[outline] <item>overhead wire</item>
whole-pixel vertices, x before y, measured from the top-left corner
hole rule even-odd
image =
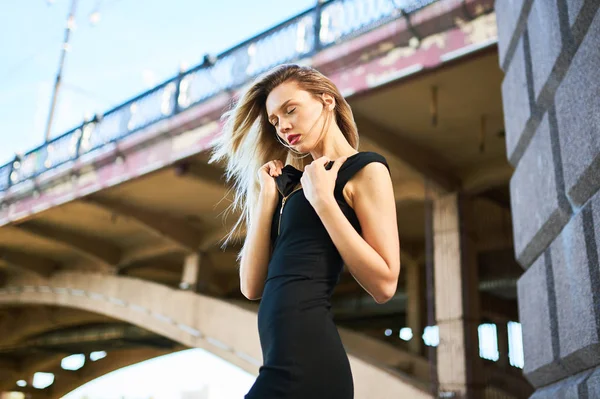
[[[37,47],[34,51],[11,66],[4,73],[0,73],[4,82],[9,82],[14,81],[14,77],[24,72],[24,67],[33,61],[37,56],[54,49],[44,44]],[[89,19],[93,13],[97,13],[104,12],[124,0],[114,0],[110,1],[102,0],[97,0],[92,12],[88,17]],[[78,29],[83,29],[94,25],[92,22],[83,25]],[[53,4],[49,4],[50,7]]]

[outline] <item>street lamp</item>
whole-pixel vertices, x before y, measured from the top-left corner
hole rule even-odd
[[[70,34],[75,26],[75,13],[77,2],[77,0],[72,0],[70,12],[67,21],[64,40],[62,48],[58,71],[56,77],[48,119],[46,127],[45,138],[45,142],[49,142],[53,117],[56,105],[57,95],[60,88],[61,78],[66,54],[69,50],[69,44]],[[49,1],[50,5],[53,1]]]

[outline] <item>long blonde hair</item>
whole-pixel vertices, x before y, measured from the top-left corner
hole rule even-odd
[[[210,143],[213,147],[209,163],[225,160],[225,177],[227,182],[233,181],[234,200],[225,212],[224,218],[229,211],[241,211],[240,217],[226,237],[223,248],[231,241],[233,236],[249,223],[253,210],[256,208],[260,192],[260,183],[258,177],[259,167],[274,159],[285,160],[284,164],[289,164],[302,171],[313,159],[298,158],[285,146],[279,140],[274,126],[267,120],[266,99],[273,89],[284,82],[293,81],[303,90],[312,94],[321,101],[321,93],[330,94],[335,100],[335,121],[351,146],[358,150],[359,138],[351,108],[332,81],[312,67],[289,64],[282,64],[258,77],[222,117],[224,123],[222,132]],[[243,252],[243,247],[238,256],[238,262]]]

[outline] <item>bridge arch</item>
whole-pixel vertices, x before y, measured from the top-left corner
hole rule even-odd
[[[257,315],[251,306],[243,306],[195,293],[173,289],[163,285],[129,277],[89,272],[60,271],[47,278],[35,275],[20,275],[12,277],[0,290],[0,305],[51,305],[80,309],[121,320],[164,336],[185,346],[202,348],[256,376],[262,360],[257,327]],[[388,397],[431,398],[429,392],[415,380],[369,362],[364,356],[357,356],[352,353],[352,348],[348,348],[351,366],[354,374],[356,398],[379,397],[378,392]],[[353,333],[340,331],[342,336],[349,336]]]

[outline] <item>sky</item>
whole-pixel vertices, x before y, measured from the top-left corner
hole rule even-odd
[[[143,0],[77,0],[75,28],[71,35],[70,50],[66,56],[60,91],[50,136],[57,136],[80,124],[86,115],[106,111],[151,88],[176,74],[182,64],[189,67],[199,64],[205,53],[217,54],[313,6],[317,0],[296,0],[292,1],[270,0],[249,1],[245,0]],[[26,152],[43,143],[55,79],[57,73],[67,18],[72,0],[3,0],[0,12],[0,166],[13,159],[16,152]],[[100,20],[94,25],[90,20],[90,15],[99,10]]]
[[[234,366],[202,349],[190,349],[148,360],[110,373],[86,384],[66,395],[64,399],[175,399],[182,399],[182,393],[195,392],[207,390],[209,399],[227,399],[242,398],[247,393],[254,382],[255,377],[239,368]]]

